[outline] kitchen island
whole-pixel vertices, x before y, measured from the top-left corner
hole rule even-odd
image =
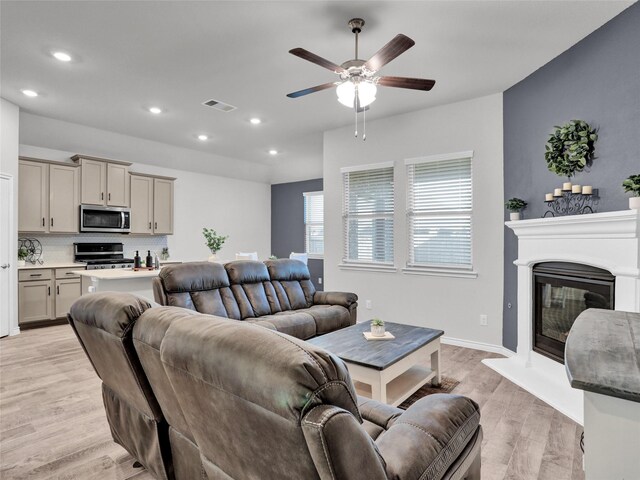
[[[152,279],[158,276],[160,270],[143,270],[135,271],[132,269],[117,269],[79,270],[73,272],[81,276],[82,280],[82,295],[92,293],[109,291],[122,292],[127,292],[144,298],[150,301],[154,301],[152,286]]]

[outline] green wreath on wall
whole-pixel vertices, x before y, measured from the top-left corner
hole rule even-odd
[[[545,147],[545,159],[549,170],[557,175],[562,176],[571,177],[577,172],[581,172],[593,157],[595,147],[595,143],[598,137],[595,129],[591,127],[583,120],[573,120],[562,126],[554,126],[555,130],[551,135]]]

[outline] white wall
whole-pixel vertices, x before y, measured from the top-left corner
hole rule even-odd
[[[125,238],[125,250],[128,255],[138,246],[144,249],[168,245],[172,259],[186,261],[205,260],[210,253],[204,243],[202,227],[215,228],[219,233],[230,236],[218,256],[223,259],[234,259],[237,251],[257,251],[260,258],[266,259],[270,254],[270,186],[266,183],[236,179],[179,169],[182,164],[191,166],[193,162],[207,162],[201,157],[190,157],[193,151],[167,146],[170,155],[177,155],[171,163],[176,168],[168,168],[147,164],[142,160],[149,160],[151,153],[143,148],[148,145],[152,153],[164,146],[156,142],[128,137],[87,127],[30,115],[21,115],[20,155],[68,162],[70,156],[77,153],[100,156],[134,162],[130,171],[176,177],[174,193],[174,235],[151,241],[142,236],[105,235],[105,241],[120,241]],[[55,254],[58,261],[61,253],[70,256],[72,241],[87,241],[83,235],[65,236],[67,247],[61,251],[61,240],[47,236],[51,241],[49,259]],[[77,149],[70,151],[45,147],[51,136],[51,129],[61,138],[55,144],[73,144]],[[86,128],[91,135],[83,137]],[[35,119],[38,129],[30,123]],[[116,142],[110,151],[110,141]],[[99,153],[95,148],[96,144],[100,145]],[[42,138],[37,134],[42,128]],[[27,133],[23,134],[23,124]],[[35,144],[25,144],[26,140]],[[71,139],[66,137],[80,135]],[[45,238],[45,257],[47,251]]]
[[[325,290],[352,291],[359,295],[359,321],[378,316],[389,321],[443,329],[447,337],[501,346],[502,340],[503,238],[503,154],[502,93],[485,97],[382,119],[367,123],[367,140],[355,139],[352,126],[325,132],[323,161],[325,206]],[[406,187],[404,159],[430,155],[458,152],[473,150],[473,263],[478,278],[458,278],[410,275],[401,272],[407,261]],[[342,186],[341,167],[375,163],[395,161],[395,265],[399,270],[394,273],[369,272],[346,270],[337,267],[342,259]],[[480,314],[488,314],[488,326],[479,326]],[[370,311],[364,308],[366,299],[372,300],[373,307]]]
[[[11,312],[9,322],[10,334],[18,333],[17,304],[17,224],[18,202],[18,149],[19,127],[19,108],[15,105],[9,102],[4,99],[0,99],[0,172],[13,176],[14,208],[13,221],[10,226],[12,242],[9,246],[10,251],[15,252],[14,261],[10,263],[11,267],[10,275],[12,280],[9,286],[1,285],[0,288],[7,288],[10,290]]]

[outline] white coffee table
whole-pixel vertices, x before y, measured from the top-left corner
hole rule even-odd
[[[430,381],[437,386],[441,383],[440,362],[440,337],[445,333],[440,330],[386,322],[386,329],[396,337],[391,340],[366,340],[362,332],[370,330],[370,322],[364,322],[309,340],[309,343],[322,347],[340,357],[345,363],[360,395],[368,396],[375,400],[395,406],[399,405],[421,387]]]

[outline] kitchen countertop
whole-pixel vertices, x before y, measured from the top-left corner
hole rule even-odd
[[[24,266],[17,266],[18,270],[39,269],[66,268],[70,268],[75,267],[82,269],[84,269],[86,265],[83,263],[78,263],[71,261],[67,262],[46,262],[42,265],[38,264],[33,265],[28,263]]]
[[[102,280],[111,280],[134,279],[139,278],[154,277],[158,276],[160,270],[146,270],[134,271],[131,269],[125,269],[119,268],[117,269],[80,270],[73,273],[75,273],[81,276],[90,277]]]
[[[640,314],[618,311],[595,309],[588,309],[579,315],[574,324],[566,341],[565,356],[565,368],[572,387],[604,395],[640,402]]]

